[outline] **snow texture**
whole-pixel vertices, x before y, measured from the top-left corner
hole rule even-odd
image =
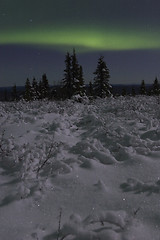
[[[160,182],[160,118],[159,97],[139,96],[133,97],[106,98],[89,101],[87,97],[68,100],[61,102],[38,101],[30,102],[0,102],[0,186],[1,190],[0,199],[0,239],[5,240],[63,240],[143,240],[160,240],[160,210],[159,206]]]

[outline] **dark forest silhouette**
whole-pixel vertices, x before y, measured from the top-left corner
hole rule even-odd
[[[115,93],[114,87],[110,85],[109,81],[110,77],[110,72],[107,66],[103,56],[100,56],[98,60],[96,70],[92,73],[94,74],[93,81],[90,81],[88,85],[84,83],[83,69],[81,65],[79,64],[75,50],[74,48],[72,55],[67,51],[65,58],[65,63],[64,76],[61,81],[59,85],[54,86],[50,86],[46,73],[43,74],[41,80],[38,82],[34,76],[31,82],[27,77],[24,87],[23,91],[17,88],[16,83],[12,88],[11,93],[8,93],[6,87],[3,92],[0,90],[0,99],[4,101],[17,101],[21,99],[28,101],[40,100],[44,99],[53,100],[62,100],[69,99],[75,97],[80,100],[82,97],[86,96],[90,98],[95,98],[99,97],[102,98],[109,97],[113,95],[119,96],[120,95],[124,96],[128,95],[136,96],[137,94],[144,95],[160,95],[160,88],[157,76],[152,84],[148,89],[143,79],[139,87],[139,92],[133,86],[129,94],[125,86],[121,89],[121,93]]]

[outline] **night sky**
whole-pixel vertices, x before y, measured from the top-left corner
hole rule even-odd
[[[128,84],[139,83],[144,79],[146,83],[152,83],[156,77],[160,77],[160,0],[59,0],[0,0],[0,86],[24,85],[27,77],[31,80],[35,77],[39,81],[43,73],[47,74],[50,84],[54,84],[60,82],[63,77],[65,53],[75,48],[79,62],[83,66],[84,76],[86,83],[93,80],[93,74],[97,64],[97,60],[100,55],[104,55],[106,63],[110,71],[111,78],[110,83]]]

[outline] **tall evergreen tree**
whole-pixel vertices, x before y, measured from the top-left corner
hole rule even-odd
[[[33,78],[32,83],[32,96],[33,100],[34,100],[38,99],[38,84],[35,78]]]
[[[153,84],[153,87],[152,91],[154,95],[159,95],[160,91],[159,84],[157,77],[156,77]]]
[[[145,81],[143,79],[140,86],[140,94],[142,95],[146,95],[146,90]]]
[[[75,49],[73,49],[73,55],[71,57],[71,69],[73,89],[73,95],[76,94],[78,94],[80,89],[80,67],[78,63],[77,57],[75,51]]]
[[[46,74],[43,74],[42,77],[42,98],[49,98],[49,84]]]
[[[107,67],[103,56],[101,56],[98,60],[98,62],[96,70],[94,73],[95,74],[94,81],[94,85],[95,95],[100,97],[104,97],[112,95],[111,94],[111,87],[109,83],[110,74],[109,73],[109,69]]]
[[[85,95],[85,87],[83,73],[83,69],[81,65],[80,64],[77,78],[78,79],[76,87],[76,94],[80,94],[78,95],[83,96]]]
[[[27,77],[27,79],[25,85],[25,89],[24,98],[27,102],[28,101],[32,100],[32,91],[30,81]]]
[[[62,89],[65,97],[70,98],[74,95],[77,94],[81,94],[79,95],[83,96],[85,92],[84,80],[83,75],[83,71],[82,66],[79,65],[75,51],[75,49],[73,49],[73,55],[71,55],[67,52],[65,60],[65,64],[64,77],[62,81],[63,86]]]
[[[71,98],[73,94],[73,86],[72,77],[71,62],[71,57],[69,53],[67,52],[65,59],[65,64],[64,77],[62,81],[63,86],[62,89],[62,90],[64,94],[63,94],[65,98]]]
[[[38,99],[42,99],[42,81],[40,79],[38,86]]]

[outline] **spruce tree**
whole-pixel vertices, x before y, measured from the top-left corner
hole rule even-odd
[[[103,97],[110,96],[111,94],[110,89],[111,91],[111,87],[109,83],[110,74],[109,73],[109,69],[107,67],[103,56],[101,56],[98,60],[98,62],[96,70],[94,73],[95,74],[94,81],[94,87],[95,95],[100,97],[103,98]]]
[[[32,100],[32,93],[30,81],[27,77],[27,79],[25,85],[25,89],[24,98],[27,102],[28,101]]]
[[[154,95],[159,95],[160,91],[159,84],[157,77],[156,77],[153,84],[153,87],[152,91]]]
[[[65,64],[64,77],[62,81],[63,86],[62,88],[63,94],[65,98],[71,98],[73,94],[73,86],[72,79],[71,64],[71,57],[69,53],[67,52],[65,60]]]
[[[41,101],[42,97],[42,81],[40,79],[38,86],[38,99],[40,99]]]
[[[34,100],[38,99],[38,84],[35,78],[33,78],[32,83],[32,96],[33,100]]]
[[[142,95],[146,95],[146,90],[145,81],[143,79],[140,86],[140,94]]]
[[[72,79],[73,91],[73,95],[78,94],[79,94],[80,88],[80,67],[78,63],[77,57],[75,51],[75,49],[73,49],[73,55],[71,57],[71,75]]]
[[[71,54],[67,52],[65,59],[65,64],[64,77],[62,81],[62,85],[63,85],[62,89],[64,97],[66,98],[70,98],[74,95],[78,94],[82,96],[85,94],[85,88],[84,84],[83,71],[82,66],[79,65],[75,51],[75,49],[73,49],[73,55],[69,55]]]
[[[83,73],[83,69],[81,65],[79,66],[79,70],[77,78],[79,81],[77,83],[76,89],[76,93],[80,95],[80,96],[84,96],[85,94],[85,87]]]
[[[43,74],[42,77],[42,98],[49,98],[49,84],[46,74]]]

